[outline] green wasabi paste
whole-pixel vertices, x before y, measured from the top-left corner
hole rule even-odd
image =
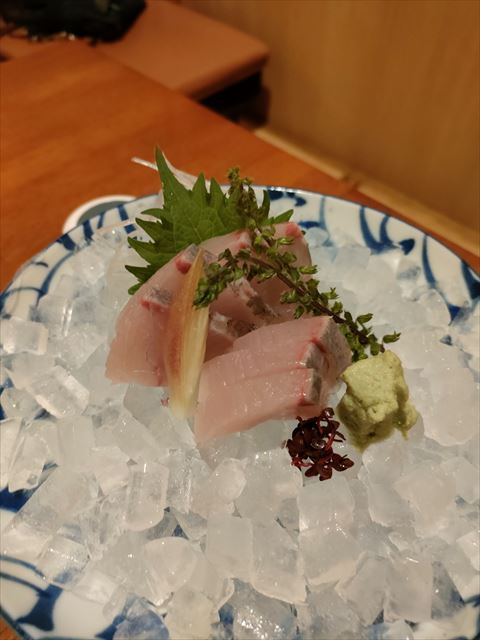
[[[388,438],[398,428],[406,438],[408,430],[417,422],[418,413],[412,404],[408,401],[409,393],[400,359],[391,350],[384,353],[358,361],[346,369],[342,376],[347,386],[346,392],[337,408],[337,414],[348,429],[352,443],[362,451],[371,444]]]

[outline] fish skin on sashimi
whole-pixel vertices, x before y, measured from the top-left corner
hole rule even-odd
[[[198,405],[195,416],[194,431],[198,442],[204,442],[210,438],[248,429],[274,416],[278,418],[287,418],[297,415],[303,407],[316,405],[319,401],[322,381],[314,369],[296,369],[290,371],[277,373],[264,377],[244,379],[229,387],[228,393],[218,393],[214,391]]]

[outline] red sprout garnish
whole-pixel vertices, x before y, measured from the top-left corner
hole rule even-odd
[[[333,452],[333,443],[342,442],[346,439],[338,430],[340,423],[334,419],[334,412],[332,408],[327,408],[318,416],[304,420],[297,416],[299,423],[292,433],[292,437],[286,442],[286,446],[292,459],[292,465],[299,469],[306,468],[305,476],[309,477],[318,476],[320,481],[331,479],[333,470],[341,472],[353,466],[354,462],[346,456],[342,456]]]

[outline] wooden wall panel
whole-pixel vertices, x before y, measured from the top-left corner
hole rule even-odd
[[[185,5],[231,24],[264,40],[271,50],[271,58],[265,71],[265,83],[271,93],[269,127],[310,151],[329,155],[352,167],[447,214],[468,228],[475,224],[479,213],[480,183],[480,90],[479,49],[480,3],[476,0],[181,0]]]

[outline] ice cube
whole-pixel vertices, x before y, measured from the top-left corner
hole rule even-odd
[[[45,443],[38,434],[33,425],[20,432],[20,438],[19,445],[14,454],[9,471],[8,478],[8,487],[10,492],[14,492],[23,489],[34,489],[39,483],[43,468],[47,460],[48,451]]]
[[[424,427],[426,436],[445,446],[452,446],[465,443],[473,437],[478,427],[479,421],[479,385],[474,382],[471,371],[466,368],[452,367],[448,375],[435,369],[429,371],[425,370],[426,375],[429,375],[432,392],[432,397],[430,402],[423,411]]]
[[[87,476],[75,473],[65,468],[58,468],[53,471],[34,493],[25,505],[20,509],[2,532],[0,539],[3,553],[28,559],[34,560],[40,552],[48,538],[55,533],[61,524],[82,511],[92,504],[95,498],[94,488]]]
[[[102,557],[97,563],[97,568],[123,587],[123,593],[130,591],[141,597],[145,597],[156,604],[155,597],[150,570],[145,559],[143,550],[145,539],[143,535],[129,531],[121,535],[105,552]],[[119,607],[118,594],[113,593],[111,601],[116,601],[116,606]],[[106,609],[112,609],[114,603],[110,601]],[[120,588],[120,600],[125,599],[121,597],[122,590]]]
[[[285,449],[278,449],[257,454],[248,460],[245,470],[246,485],[241,495],[236,501],[237,509],[242,516],[267,524],[277,516],[282,501],[289,498],[296,498],[298,493],[302,486],[302,476],[291,464],[290,456]]]
[[[70,266],[74,269],[75,274],[85,283],[91,287],[95,286],[99,287],[104,277],[107,264],[113,253],[113,250],[107,252],[103,246],[102,250],[94,245],[85,247],[72,258]]]
[[[432,619],[442,619],[449,618],[455,614],[460,610],[464,608],[464,603],[453,582],[443,565],[439,562],[433,563],[433,588],[432,611]]]
[[[409,443],[397,432],[386,440],[373,444],[365,450],[362,457],[364,466],[368,472],[369,479],[374,483],[390,484],[399,478],[402,473],[405,463],[405,459],[408,452]]]
[[[298,546],[284,529],[276,521],[266,526],[260,525],[254,525],[253,532],[253,571],[251,583],[256,590],[269,597],[293,603],[304,602],[306,595],[303,563],[299,557]]]
[[[169,633],[162,616],[150,606],[146,600],[133,597],[128,599],[128,605],[123,613],[126,618],[117,627],[113,636],[113,640],[169,640]]]
[[[68,332],[72,314],[72,302],[71,298],[52,294],[48,294],[41,297],[35,310],[36,318],[48,328],[50,338],[58,339],[64,337]]]
[[[444,299],[436,289],[430,289],[419,297],[417,303],[423,307],[426,313],[426,320],[427,324],[436,327],[446,327],[449,325],[451,317],[447,306]]]
[[[169,469],[169,484],[167,494],[167,502],[168,506],[173,507],[181,513],[188,514],[191,508],[193,498],[195,492],[210,475],[210,471],[207,464],[198,458],[184,452],[185,451],[173,451],[168,457],[165,462]]]
[[[480,497],[480,470],[476,468],[465,458],[456,456],[449,459],[442,463],[442,468],[446,474],[455,478],[456,490],[457,495],[467,502],[472,504],[478,501]]]
[[[296,629],[296,620],[291,608],[278,600],[268,598],[245,586],[235,592],[232,601],[234,607],[233,638],[240,640],[281,640],[295,637]]]
[[[162,520],[166,503],[169,470],[165,466],[152,462],[146,462],[130,468],[130,476],[127,493],[126,518],[125,523],[128,530],[141,531],[153,526]]]
[[[168,429],[169,423],[173,421],[170,413],[167,408],[161,405],[165,401],[167,396],[165,390],[161,388],[152,388],[133,384],[128,386],[123,403],[126,410],[137,420],[146,426],[153,420],[162,416],[166,423],[164,428]]]
[[[294,532],[298,533],[299,529],[299,513],[297,499],[292,498],[282,501],[278,514],[278,520],[285,529],[293,533]]]
[[[127,465],[129,458],[116,446],[108,446],[104,447],[96,447],[91,450],[91,467],[99,484],[102,491],[105,495],[120,488],[128,483],[129,477],[129,469]]]
[[[239,497],[245,487],[246,481],[244,470],[244,465],[240,460],[226,458],[222,461],[210,475],[201,485],[193,500],[192,506],[192,510],[196,513],[206,518],[212,513],[232,513],[234,509],[233,501]]]
[[[92,295],[81,295],[73,300],[72,305],[72,313],[71,328],[75,329],[83,326],[92,330],[96,328],[99,333],[106,335],[110,325],[115,318],[115,314],[113,310],[102,304],[98,296]]]
[[[33,420],[38,415],[41,410],[41,408],[32,396],[26,390],[19,390],[12,387],[8,387],[2,391],[0,398],[1,405],[4,413],[7,418],[22,418],[27,421]]]
[[[90,418],[85,416],[77,416],[73,418],[67,418],[58,422],[58,433],[59,447],[61,458],[61,464],[75,470],[79,471],[90,468],[92,462],[91,455],[91,451],[95,445],[94,435],[92,422]]]
[[[465,600],[480,593],[480,575],[473,567],[471,562],[467,558],[464,552],[457,547],[452,545],[446,549],[441,558],[442,563],[447,571],[461,596]]]
[[[412,628],[403,620],[398,620],[390,624],[387,622],[372,626],[372,637],[376,640],[414,640],[414,634]]]
[[[15,317],[1,320],[1,342],[3,350],[9,354],[25,352],[40,355],[46,353],[48,336],[48,330],[43,324]]]
[[[357,614],[364,624],[369,625],[373,623],[382,610],[385,593],[387,570],[387,564],[385,560],[368,554],[363,554],[358,562],[355,575],[337,584],[336,590],[342,598]]]
[[[51,420],[42,418],[37,420],[32,423],[31,428],[34,429],[39,438],[44,442],[47,452],[47,463],[61,464],[61,457],[57,427],[57,423]]]
[[[73,588],[74,593],[82,598],[98,603],[104,604],[108,602],[117,588],[117,583],[103,572],[99,570],[94,562],[89,562],[84,572],[80,575]]]
[[[8,483],[8,476],[13,454],[17,445],[17,437],[18,439],[21,424],[21,420],[18,418],[13,418],[0,421],[0,488],[2,488]]]
[[[190,588],[189,586],[185,586],[176,592],[169,603],[167,609],[166,622],[172,638],[186,638],[194,640],[203,640],[211,636],[211,623],[218,621],[218,614],[213,614],[213,606],[211,601],[203,594]]]
[[[143,425],[132,417],[127,413],[122,413],[118,419],[113,429],[113,434],[116,442],[122,451],[132,459],[138,462],[142,460],[148,460],[155,461],[162,458],[162,453],[157,444],[151,432]]]
[[[53,367],[55,363],[55,358],[49,354],[40,355],[36,355],[28,353],[20,353],[9,356],[5,364],[6,369],[14,385],[18,389],[24,389],[29,382],[42,375]]]
[[[84,546],[74,541],[60,535],[55,535],[49,541],[43,550],[38,560],[37,568],[41,571],[48,580],[60,585],[65,588],[72,588],[80,578],[82,572],[86,566],[89,558],[87,550]]]
[[[192,512],[186,513],[177,510],[174,507],[172,510],[177,520],[180,527],[189,540],[195,541],[199,541],[206,535],[207,529],[207,520],[204,518]]]
[[[478,571],[480,571],[480,535],[478,529],[469,532],[458,539],[457,543],[471,563],[474,568]]]
[[[198,553],[196,566],[188,583],[189,588],[204,594],[212,603],[215,614],[230,598],[234,591],[234,585],[232,580],[228,578],[222,573],[207,559],[203,553]]]
[[[367,490],[368,502],[368,510],[372,521],[387,527],[401,525],[411,519],[411,513],[407,504],[391,486],[385,484],[369,482],[369,478],[361,474]]]
[[[173,449],[190,450],[196,447],[192,430],[187,420],[175,418],[167,407],[163,406],[157,406],[155,418],[148,422],[148,427],[154,436],[158,446],[164,449]]]
[[[86,284],[82,282],[80,278],[69,271],[65,272],[62,271],[59,278],[54,278],[49,289],[49,293],[55,294],[56,296],[65,297],[72,299],[81,293],[86,290]]]
[[[307,243],[308,243],[309,247],[314,248],[321,247],[328,240],[329,236],[328,232],[318,227],[311,227],[306,230],[304,238]]]
[[[420,622],[430,619],[432,607],[433,585],[433,570],[430,562],[424,559],[405,556],[393,559],[390,568],[388,576],[384,614],[386,620],[391,621],[397,619],[406,619],[412,622]]]
[[[235,577],[248,582],[251,578],[252,568],[252,524],[250,519],[221,514],[216,514],[209,517],[207,527],[206,556],[220,571],[229,577]]]
[[[361,629],[362,625],[357,615],[340,597],[332,587],[324,585],[309,593],[307,605],[297,606],[297,613],[299,628],[302,637],[308,639],[324,639],[333,640],[347,638],[362,638]]]
[[[158,524],[144,531],[143,534],[146,540],[152,540],[160,538],[173,536],[178,524],[178,522],[174,514],[171,510],[165,509],[164,516]]]
[[[90,357],[105,340],[105,336],[103,335],[93,326],[84,324],[76,327],[68,333],[66,337],[62,339],[57,351],[57,353],[62,362],[68,370],[74,370],[80,368]]]
[[[440,525],[449,515],[447,510],[453,506],[456,492],[455,482],[453,478],[448,476],[437,466],[426,462],[423,466],[419,466],[395,482],[395,488],[401,497],[409,503],[413,511],[415,522],[415,528],[418,535],[434,534]]]
[[[313,482],[303,487],[298,494],[299,519],[300,531],[322,526],[340,527],[345,530],[349,528],[353,522],[354,500],[347,481],[344,477],[337,475],[328,482]]]
[[[88,405],[89,391],[62,367],[58,365],[45,374],[44,378],[39,378],[28,385],[27,389],[33,396],[40,406],[56,417],[60,418],[65,417],[72,417],[82,413]]]
[[[324,583],[333,582],[349,577],[353,572],[360,554],[360,550],[356,541],[351,535],[339,529],[327,529],[320,526],[300,533],[299,538],[300,551],[303,557],[307,579],[310,585],[319,585]]]
[[[166,537],[147,542],[144,548],[144,553],[151,578],[156,602],[163,602],[175,592],[188,582],[194,571],[197,561],[197,553],[190,542],[180,537]]]

